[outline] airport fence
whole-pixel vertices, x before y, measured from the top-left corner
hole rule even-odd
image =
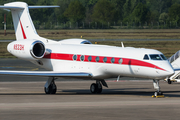
[[[35,28],[38,29],[179,29],[180,27],[180,23],[175,22],[171,21],[169,22],[137,22],[139,23],[131,22],[102,22],[104,23],[96,22],[60,22],[45,22],[40,24],[39,22],[34,22]],[[14,29],[13,24],[13,23],[8,24],[7,22],[6,27],[8,29]],[[0,26],[0,29],[4,29],[4,26]]]
[[[180,23],[175,22],[171,21],[169,22],[138,22],[139,23],[131,22],[101,22],[103,23],[97,22],[66,22],[58,23],[60,22],[52,23],[53,22],[47,23],[44,22],[44,23],[40,25],[41,24],[35,24],[35,27],[38,29],[179,29],[180,27]]]

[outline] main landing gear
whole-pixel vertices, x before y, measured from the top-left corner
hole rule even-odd
[[[44,90],[46,94],[56,94],[57,88],[54,80],[56,79],[53,77],[49,77],[49,78],[44,86]],[[90,88],[91,93],[101,93],[102,91],[102,85],[106,87],[108,87],[107,82],[106,84],[105,80],[96,80],[96,83],[92,83],[90,87]]]
[[[163,93],[160,91],[159,80],[153,80],[153,85],[155,90],[157,90],[152,97],[157,97],[155,98],[160,97],[164,97]]]
[[[101,93],[102,92],[102,85],[106,87],[108,87],[106,82],[105,82],[105,80],[96,80],[96,83],[92,83],[90,87],[90,91],[91,91],[91,93],[95,94],[95,93]],[[101,84],[102,84],[102,85]]]
[[[54,80],[56,79],[53,77],[49,77],[49,78],[46,83],[44,87],[44,90],[46,94],[56,94],[57,88]]]

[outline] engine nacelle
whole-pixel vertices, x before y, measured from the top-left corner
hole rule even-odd
[[[17,40],[19,41],[15,41],[8,44],[7,49],[10,53],[17,57],[22,59],[26,59],[31,60],[40,59],[44,57],[46,51],[44,43],[38,40]]]

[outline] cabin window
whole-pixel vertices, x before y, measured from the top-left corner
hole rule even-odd
[[[160,55],[163,60],[167,60],[167,58],[162,54],[160,54]]]
[[[84,55],[81,55],[80,60],[83,61],[84,61]]]
[[[92,59],[92,57],[90,55],[88,58],[89,63]]]
[[[149,60],[149,58],[147,54],[145,54],[143,59],[145,60]]]
[[[77,60],[77,55],[73,55],[73,60],[77,61],[75,60]]]
[[[152,61],[153,60],[162,60],[160,56],[157,54],[151,54],[153,55],[149,55]]]
[[[103,60],[104,63],[108,62],[107,61],[107,57],[104,57]]]
[[[118,61],[120,65],[121,63],[122,65],[123,60],[121,57]]]
[[[115,61],[115,59],[113,58],[111,58],[111,63],[114,63]]]
[[[95,58],[96,62],[99,62],[99,57],[98,56]]]

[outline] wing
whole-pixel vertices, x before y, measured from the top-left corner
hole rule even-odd
[[[74,72],[67,72],[61,73],[63,72],[46,71],[12,71],[0,70],[0,75],[9,75],[24,76],[32,76],[47,77],[66,77],[81,78],[91,78],[92,76],[92,74],[91,73],[77,72],[72,73]]]

